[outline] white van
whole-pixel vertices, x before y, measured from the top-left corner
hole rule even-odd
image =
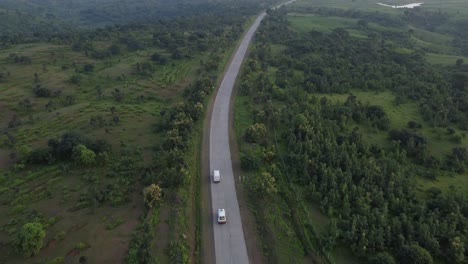
[[[219,224],[225,224],[227,221],[226,216],[225,209],[218,209],[217,212],[217,220]]]
[[[213,173],[213,182],[217,183],[220,182],[220,174],[219,170],[214,170]]]

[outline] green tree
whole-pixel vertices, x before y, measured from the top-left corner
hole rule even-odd
[[[432,264],[433,262],[432,256],[430,254],[427,250],[416,244],[412,244],[409,246],[405,246],[401,249],[400,253],[399,258],[400,263],[405,264]]]
[[[145,188],[144,188],[143,192],[145,205],[146,205],[150,208],[152,208],[157,207],[160,203],[162,199],[162,190],[159,185],[155,184],[151,184],[151,185]]]
[[[19,253],[26,257],[29,257],[38,253],[41,248],[43,244],[43,240],[45,236],[45,229],[41,223],[34,222],[32,223],[26,223],[22,228],[18,234],[16,240],[16,246]]]
[[[78,144],[73,150],[73,159],[77,162],[81,164],[87,165],[91,165],[95,163],[96,155],[93,150],[88,149],[85,145],[81,144]]]
[[[277,192],[276,184],[276,180],[270,173],[266,172],[263,172],[259,174],[253,174],[247,178],[249,188],[254,195],[258,197],[265,197],[263,198],[269,197]]]
[[[250,143],[261,143],[265,140],[266,132],[266,126],[263,124],[259,123],[255,123],[246,129],[244,136],[245,140]]]
[[[112,96],[114,97],[115,101],[120,102],[124,99],[124,95],[123,91],[119,90],[121,89],[115,88],[112,92]]]
[[[461,238],[457,236],[451,240],[448,252],[449,258],[451,259],[452,263],[461,263],[463,262],[465,258],[464,259],[465,248],[464,243],[461,239]]]
[[[369,259],[368,264],[396,264],[396,262],[393,256],[390,254],[386,252],[380,252],[373,256]]]

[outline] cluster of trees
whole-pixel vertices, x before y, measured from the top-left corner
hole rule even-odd
[[[148,173],[144,181],[145,184],[160,183],[161,188],[176,188],[185,184],[188,180],[190,176],[188,169],[188,165],[185,158],[185,154],[188,150],[190,140],[192,136],[192,132],[195,122],[201,118],[204,110],[204,101],[214,88],[214,83],[212,79],[208,77],[202,77],[184,89],[184,97],[185,101],[172,106],[168,109],[165,109],[160,112],[161,118],[156,127],[157,132],[163,132],[166,134],[157,152],[158,159]]]
[[[434,31],[440,26],[444,24],[449,21],[450,16],[448,13],[444,13],[439,10],[438,12],[434,12],[425,10],[418,8],[413,9],[409,9],[404,12],[402,16],[403,20],[408,23],[413,25],[419,28],[422,28],[430,31]]]
[[[267,141],[256,147],[254,154],[243,148],[243,155],[257,155],[258,166],[249,168],[266,170],[279,182],[276,186],[282,196],[294,210],[300,210],[301,206],[293,190],[299,188],[305,191],[306,200],[320,205],[322,211],[330,217],[332,223],[319,244],[321,249],[327,251],[338,243],[348,245],[356,255],[373,263],[433,263],[434,259],[443,259],[450,263],[461,263],[468,258],[466,247],[468,240],[468,196],[454,187],[445,192],[437,188],[428,189],[423,195],[428,199],[421,199],[416,188],[416,178],[424,174],[408,157],[421,155],[427,140],[412,131],[404,130],[389,130],[391,148],[367,144],[358,127],[342,126],[344,117],[357,124],[363,118],[387,131],[390,125],[379,126],[379,121],[388,122],[385,112],[379,106],[362,106],[352,94],[344,103],[332,103],[325,97],[316,97],[319,92],[344,92],[348,89],[393,90],[395,86],[404,96],[435,107],[446,105],[455,116],[466,116],[466,112],[455,106],[449,106],[455,100],[450,82],[424,61],[422,53],[400,54],[380,39],[355,40],[342,30],[336,30],[329,34],[314,32],[296,36],[292,41],[288,36],[295,34],[273,30],[284,26],[281,10],[268,16],[260,31],[256,48],[251,54],[256,63],[249,63],[240,87],[242,93],[250,98],[250,106],[255,122],[264,124],[269,131],[286,131],[279,135],[271,134]],[[454,149],[447,158],[468,167],[467,149],[461,147]],[[268,66],[288,65],[292,71],[279,69],[274,82],[267,77]],[[268,47],[270,43],[287,45],[286,51],[273,57]],[[313,231],[306,226],[296,225],[298,237],[314,236]],[[275,154],[267,155],[267,144],[276,144]],[[261,126],[256,124],[245,135],[255,135],[252,130]],[[451,117],[449,122],[460,124],[461,120]],[[369,53],[379,60],[371,63]],[[284,162],[274,158],[277,154],[283,156]],[[432,109],[426,110],[435,115],[439,110]],[[307,239],[301,239],[307,250]],[[445,167],[456,166],[446,163]]]
[[[287,46],[286,50],[277,56],[263,58],[273,66],[278,67],[275,84],[279,87],[301,85],[309,92],[334,93],[346,93],[353,89],[360,89],[374,91],[392,90],[398,95],[396,103],[401,103],[407,100],[416,100],[419,104],[420,110],[425,120],[437,127],[446,127],[450,125],[456,125],[462,129],[467,129],[468,119],[468,91],[464,88],[464,84],[468,78],[466,74],[459,74],[460,69],[453,68],[447,69],[440,69],[429,64],[425,59],[423,51],[419,50],[408,53],[398,52],[390,41],[399,43],[397,39],[390,39],[380,35],[371,35],[365,39],[352,38],[346,30],[338,28],[329,34],[313,31],[295,38],[289,37],[298,34],[293,32],[287,33],[283,32],[277,35],[259,34],[263,41],[273,41]],[[277,25],[280,19],[274,18],[265,22],[265,31],[274,30],[281,26]],[[278,40],[280,34],[283,40]],[[403,40],[402,46],[407,46]],[[263,57],[268,56],[262,52]]]
[[[350,94],[344,104],[338,104],[330,109],[331,110],[328,114],[328,118],[338,120],[341,126],[345,126],[349,125],[351,121],[359,124],[366,123],[370,125],[371,127],[375,127],[380,130],[387,131],[390,127],[390,121],[383,108],[377,105],[365,105],[360,102],[355,95]],[[322,102],[326,104],[326,101]],[[326,100],[325,98],[322,100]]]
[[[97,163],[105,162],[107,154],[110,150],[110,145],[104,140],[91,140],[80,134],[75,132],[66,132],[58,139],[49,139],[47,148],[40,148],[33,150],[22,160],[27,162],[25,163],[36,164],[50,164],[59,161],[74,161],[82,164],[89,165]]]
[[[6,46],[19,43],[43,41],[58,41],[62,43],[76,35],[82,34],[84,30],[94,29],[100,27],[101,32],[105,32],[115,25],[137,25],[157,23],[163,21],[170,24],[170,20],[180,17],[220,16],[225,18],[234,14],[238,17],[254,15],[276,1],[272,0],[239,1],[216,2],[203,0],[195,1],[180,0],[168,2],[162,1],[145,1],[115,0],[103,2],[89,1],[65,1],[58,3],[54,1],[46,1],[39,3],[33,1],[20,3],[16,1],[7,0],[0,2],[0,16],[3,23],[0,27],[0,46]]]
[[[32,61],[31,57],[27,56],[21,55],[20,56],[14,53],[10,54],[9,55],[9,59],[15,63],[20,64],[31,64],[32,62]]]

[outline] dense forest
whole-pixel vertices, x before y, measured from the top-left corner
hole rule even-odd
[[[255,205],[269,203],[271,208],[283,203],[287,209],[285,221],[267,214],[275,209],[267,209],[257,213],[257,220],[266,223],[259,231],[266,241],[276,241],[271,231],[278,228],[277,220],[289,223],[300,243],[304,255],[319,255],[324,262],[331,261],[330,254],[337,247],[347,246],[359,260],[371,263],[432,263],[436,261],[448,263],[463,263],[468,257],[468,198],[465,191],[454,186],[445,190],[435,187],[421,190],[417,183],[420,178],[435,180],[446,174],[467,176],[468,156],[465,140],[468,121],[468,68],[461,58],[446,68],[427,63],[425,50],[415,47],[408,31],[395,31],[369,26],[369,23],[385,24],[389,27],[423,26],[433,30],[434,25],[421,25],[421,21],[433,21],[433,14],[417,11],[405,11],[403,18],[383,13],[321,8],[290,8],[296,12],[321,14],[325,23],[327,16],[339,16],[357,18],[357,23],[349,27],[359,29],[365,37],[353,37],[346,28],[336,28],[328,32],[315,31],[299,32],[291,28],[285,9],[272,11],[259,30],[255,46],[246,65],[239,88],[246,116],[250,116],[252,125],[241,131],[241,166],[250,176],[246,181]],[[390,107],[412,104],[425,126],[447,131],[448,141],[456,142],[451,150],[444,154],[431,151],[426,147],[434,140],[421,134],[424,125],[411,119],[403,128],[393,124],[388,113],[381,105],[361,101],[354,93],[376,94],[391,91]],[[309,204],[318,205],[320,210],[329,220],[324,230],[320,231],[313,215],[307,212]],[[264,249],[272,262],[281,262],[279,240]],[[382,136],[383,142],[369,141],[369,131]],[[333,100],[342,93],[344,100]],[[285,237],[293,237],[286,230]],[[444,15],[440,15],[440,21],[444,21]]]
[[[117,0],[101,1],[78,1],[68,0],[66,1],[1,1],[0,6],[0,17],[2,21],[0,28],[0,38],[2,46],[27,42],[63,40],[71,35],[78,35],[86,31],[96,32],[93,30],[99,27],[100,32],[107,31],[109,27],[120,26],[128,27],[129,26],[138,27],[145,25],[158,29],[158,23],[169,23],[175,18],[200,18],[212,16],[231,18],[233,13],[240,17],[252,15],[267,7],[272,1],[225,1],[221,2],[211,1],[148,1],[144,0],[138,1]]]

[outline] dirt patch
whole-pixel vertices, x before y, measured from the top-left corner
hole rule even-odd
[[[51,240],[47,243],[47,244],[45,248],[45,250],[54,248],[56,246],[57,242],[57,240],[53,239]]]
[[[169,234],[170,228],[168,223],[170,215],[170,208],[166,206],[161,207],[159,214],[159,222],[155,230],[155,238],[153,246],[154,255],[158,257],[161,263],[168,263],[169,261],[167,254],[165,254],[165,251],[168,246],[169,242]]]
[[[71,250],[66,254],[66,257],[72,257],[76,256],[80,254],[80,250],[76,248],[75,248]]]
[[[7,150],[4,150],[0,149],[0,169],[5,169],[9,166],[10,162],[9,153]]]
[[[78,231],[85,227],[88,224],[86,223],[82,223],[80,224],[76,224],[69,228],[69,229],[67,233],[73,232],[74,231]]]
[[[163,98],[168,99],[180,94],[180,91],[184,89],[185,87],[193,81],[193,78],[184,78],[184,79],[177,81],[169,86],[165,88],[161,88],[157,91],[157,95]]]

